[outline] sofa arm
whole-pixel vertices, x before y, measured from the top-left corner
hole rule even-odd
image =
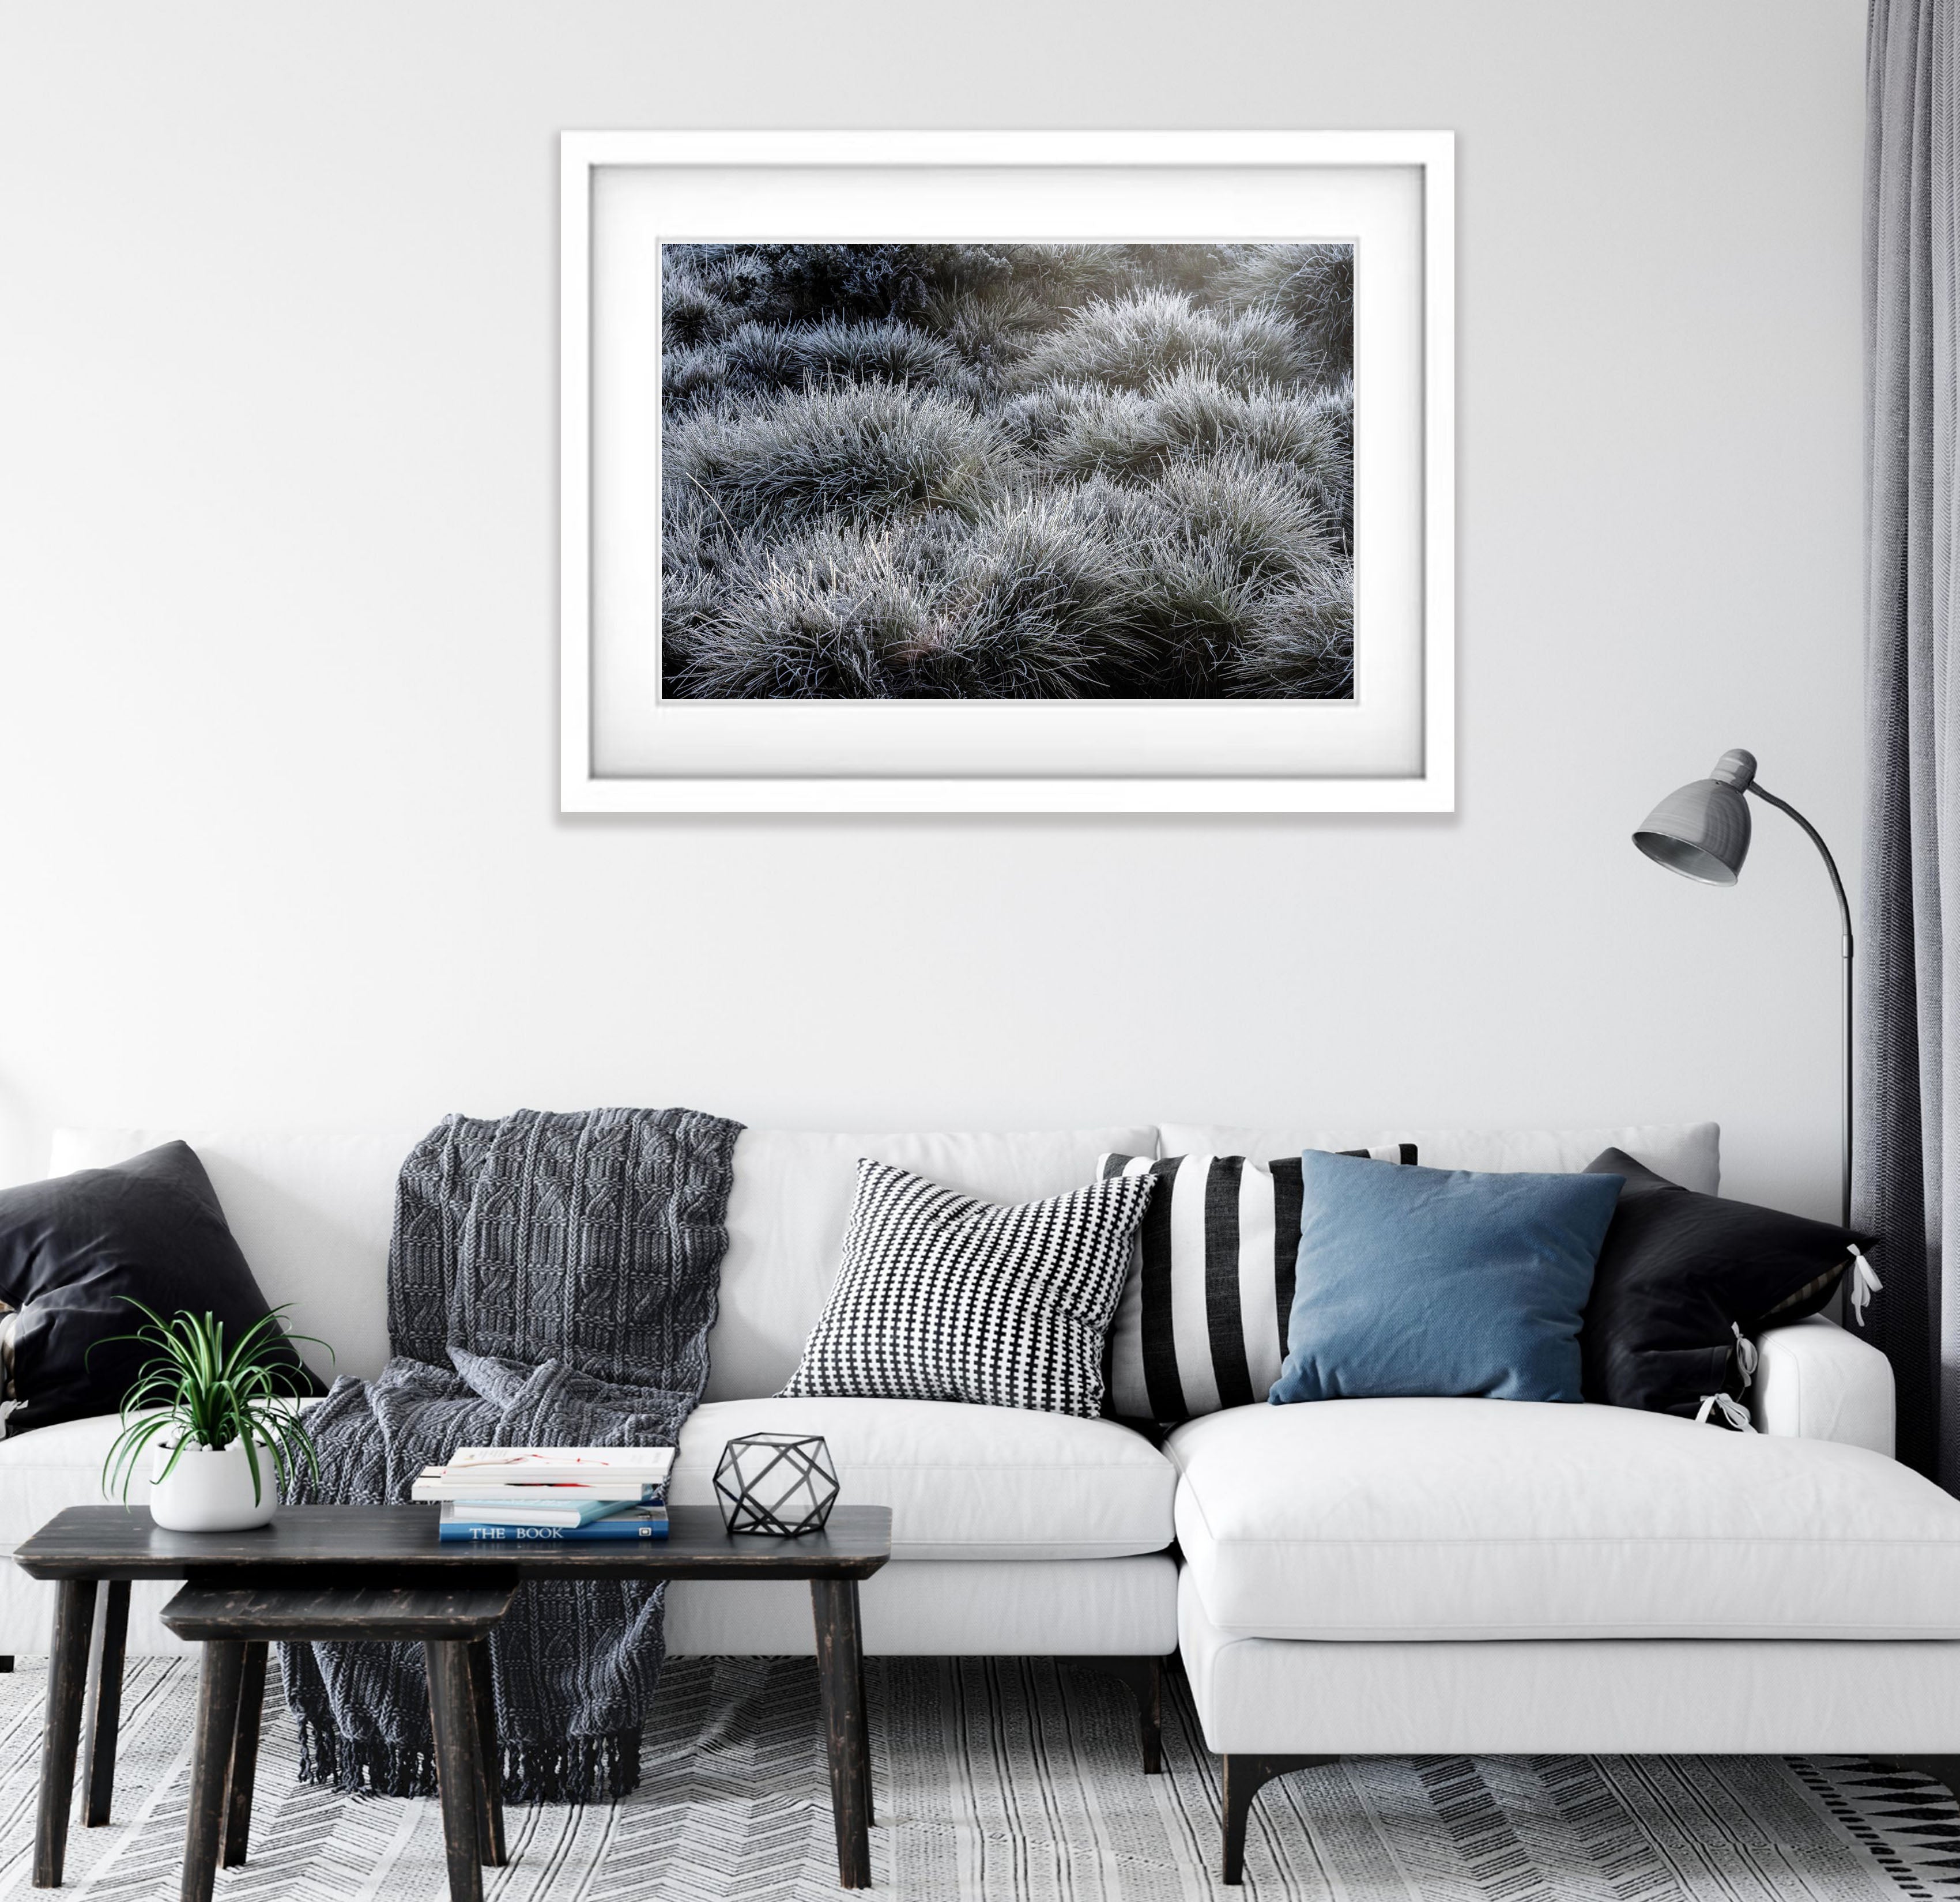
[[[1821,1439],[1863,1446],[1892,1458],[1895,1453],[1895,1392],[1891,1364],[1876,1347],[1818,1315],[1762,1334],[1757,1342],[1760,1361],[1748,1398],[1757,1430],[1766,1434]]]

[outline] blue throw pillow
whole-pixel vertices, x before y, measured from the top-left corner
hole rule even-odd
[[[1582,1399],[1580,1328],[1596,1262],[1622,1183],[1618,1175],[1487,1173],[1402,1166],[1309,1150],[1303,1154],[1300,1240],[1285,1363],[1269,1398],[1273,1404],[1344,1398],[1435,1395],[1577,1402]]]

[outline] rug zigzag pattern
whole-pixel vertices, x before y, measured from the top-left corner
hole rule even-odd
[[[1960,1891],[1960,1821],[1944,1787],[1923,1774],[1860,1759],[1847,1760],[1834,1780],[1806,1763],[1793,1767],[1818,1798],[1893,1875],[1904,1894],[1927,1900]]]
[[[1166,1697],[1165,1776],[1140,1774],[1129,1694],[1101,1675],[1039,1659],[883,1660],[870,1665],[877,1810],[873,1870],[878,1891],[908,1902],[1176,1902],[1239,1895],[1252,1902],[1945,1902],[1960,1891],[1960,1810],[1936,1783],[1857,1757],[1789,1763],[1762,1758],[1436,1757],[1348,1760],[1269,1783],[1255,1808],[1242,1891],[1217,1885],[1218,1773],[1181,1683]],[[814,1671],[808,1659],[689,1659],[669,1664],[646,1740],[641,1789],[618,1807],[512,1808],[511,1866],[489,1875],[489,1902],[804,1902],[838,1894]],[[434,1804],[349,1797],[297,1782],[298,1739],[274,1683],[266,1715],[250,1863],[220,1877],[219,1902],[422,1902],[446,1892],[440,1821]],[[66,1891],[72,1902],[173,1902],[179,1879],[196,1674],[184,1662],[138,1658],[129,1665],[115,1824],[72,1834]],[[28,1897],[44,1661],[0,1682],[0,1899]]]

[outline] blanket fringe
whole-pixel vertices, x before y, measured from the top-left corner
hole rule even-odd
[[[568,1736],[562,1743],[545,1745],[505,1743],[502,1748],[504,1800],[514,1802],[609,1803],[628,1795],[640,1785],[641,1729],[636,1728],[609,1734]]]
[[[502,1790],[505,1802],[577,1804],[613,1802],[631,1793],[640,1785],[641,1731],[635,1728],[610,1734],[569,1736],[563,1742],[543,1745],[505,1742],[501,1751]],[[298,1720],[301,1750],[299,1781],[325,1786],[347,1794],[406,1798],[433,1795],[437,1791],[434,1759],[430,1752],[377,1738],[348,1738],[315,1719],[302,1716]]]
[[[346,1738],[328,1725],[301,1714],[298,1718],[300,1742],[299,1781],[325,1786],[347,1794],[408,1798],[434,1795],[437,1789],[434,1760],[431,1752],[375,1738]]]

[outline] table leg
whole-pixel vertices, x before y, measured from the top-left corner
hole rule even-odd
[[[238,1725],[240,1699],[248,1645],[240,1640],[211,1640],[205,1644],[195,1731],[191,1786],[181,1891],[182,1902],[211,1902],[224,1833],[227,1788]]]
[[[467,1646],[469,1671],[476,1732],[478,1775],[476,1797],[479,1832],[479,1858],[484,1866],[504,1866],[508,1860],[501,1797],[501,1756],[495,1713],[495,1687],[488,1638],[475,1640]]]
[[[247,1861],[268,1659],[268,1643],[250,1640],[244,1644],[237,1718],[227,1767],[222,1864],[227,1868],[243,1865]]]
[[[450,1902],[482,1902],[482,1884],[477,1794],[479,1776],[477,1721],[466,1642],[430,1640],[424,1645],[430,1692],[438,1781],[445,1840]]]
[[[125,1661],[130,1589],[128,1580],[113,1580],[100,1595],[97,1610],[82,1754],[86,1781],[83,1819],[85,1827],[99,1827],[110,1823]]]
[[[86,1682],[97,1580],[62,1579],[59,1586],[52,1651],[49,1666],[46,1724],[40,1783],[33,1887],[51,1888],[61,1885]]]
[[[826,1751],[838,1843],[840,1887],[853,1889],[870,1887],[867,1760],[857,1584],[854,1579],[813,1579],[811,1588],[826,1738]]]
[[[865,1819],[867,1827],[877,1827],[869,1729],[869,1703],[865,1687],[864,1665],[861,1627],[858,1645],[858,1707],[861,1714],[858,1731],[861,1764],[861,1775]]]

